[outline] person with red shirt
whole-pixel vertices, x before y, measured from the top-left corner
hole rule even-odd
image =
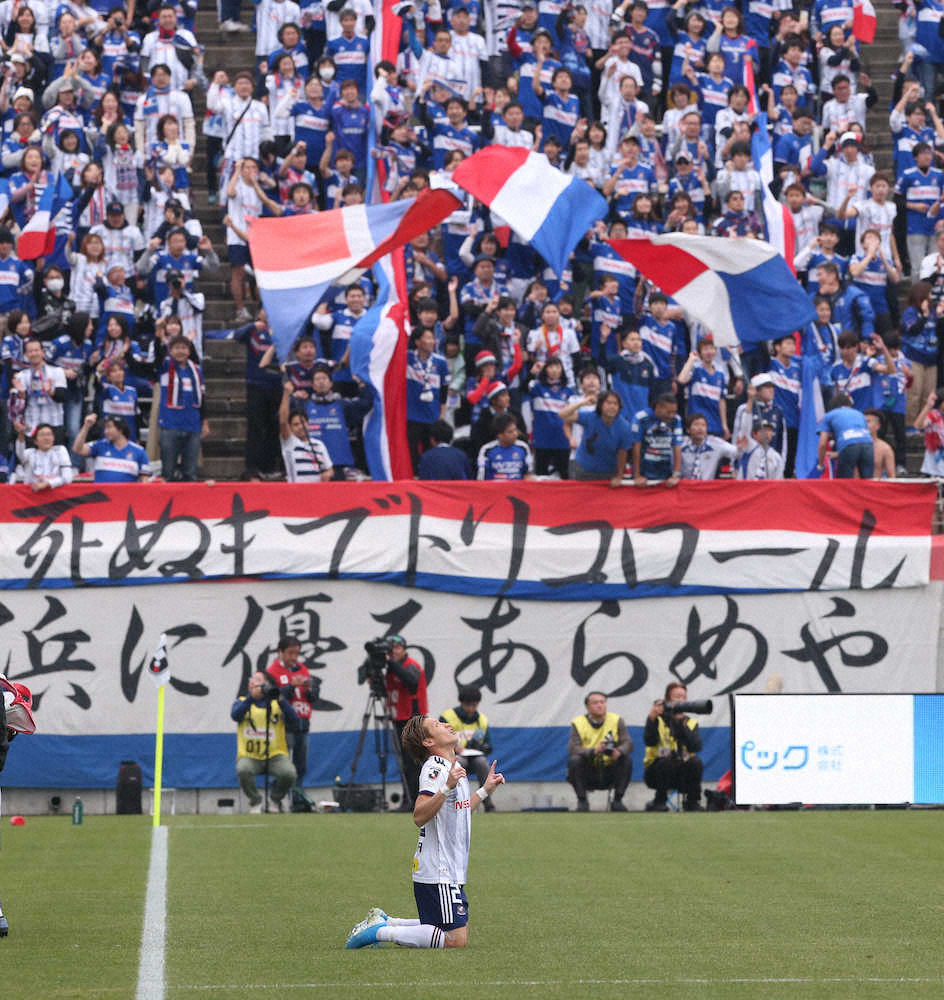
[[[277,657],[265,672],[281,690],[282,696],[288,700],[299,718],[298,731],[286,733],[293,762],[297,773],[296,788],[301,793],[307,768],[308,744],[312,706],[318,702],[321,682],[320,678],[312,676],[305,664],[299,661],[301,644],[295,636],[285,635],[279,640]]]
[[[425,716],[429,713],[425,672],[420,664],[407,656],[407,643],[401,635],[390,636],[391,649],[388,655],[385,683],[390,714],[393,721],[399,746],[404,728],[411,717],[417,715]],[[418,791],[420,766],[408,755],[404,755],[403,766],[409,801],[402,804],[403,811],[412,810]]]

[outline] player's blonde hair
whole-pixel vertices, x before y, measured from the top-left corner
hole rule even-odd
[[[404,750],[409,753],[412,758],[420,764],[424,763],[431,753],[424,744],[424,740],[428,738],[424,723],[428,716],[416,715],[410,718],[405,725],[401,737],[401,743]]]

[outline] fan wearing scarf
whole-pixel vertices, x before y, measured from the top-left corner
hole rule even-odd
[[[185,336],[176,336],[166,347],[167,355],[161,367],[159,420],[162,475],[167,482],[176,478],[179,466],[179,478],[185,481],[195,481],[201,440],[210,434],[209,422],[203,417],[205,391],[202,370],[192,357],[192,345]],[[157,343],[156,347],[159,355],[163,346]]]
[[[4,767],[10,743],[18,733],[31,734],[36,731],[32,713],[32,696],[30,691],[25,685],[8,681],[6,677],[0,674],[0,772]],[[9,924],[5,917],[0,902],[0,938],[6,937],[9,932]]]

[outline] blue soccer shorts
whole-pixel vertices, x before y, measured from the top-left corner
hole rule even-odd
[[[468,902],[462,885],[442,883],[432,884],[413,882],[414,892],[420,923],[434,926],[447,931],[457,929],[468,925]]]

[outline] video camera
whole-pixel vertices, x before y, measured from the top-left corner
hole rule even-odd
[[[385,675],[388,657],[394,645],[388,638],[376,638],[365,642],[364,646],[367,656],[358,668],[357,683],[361,684],[368,683],[375,697],[386,698]]]

